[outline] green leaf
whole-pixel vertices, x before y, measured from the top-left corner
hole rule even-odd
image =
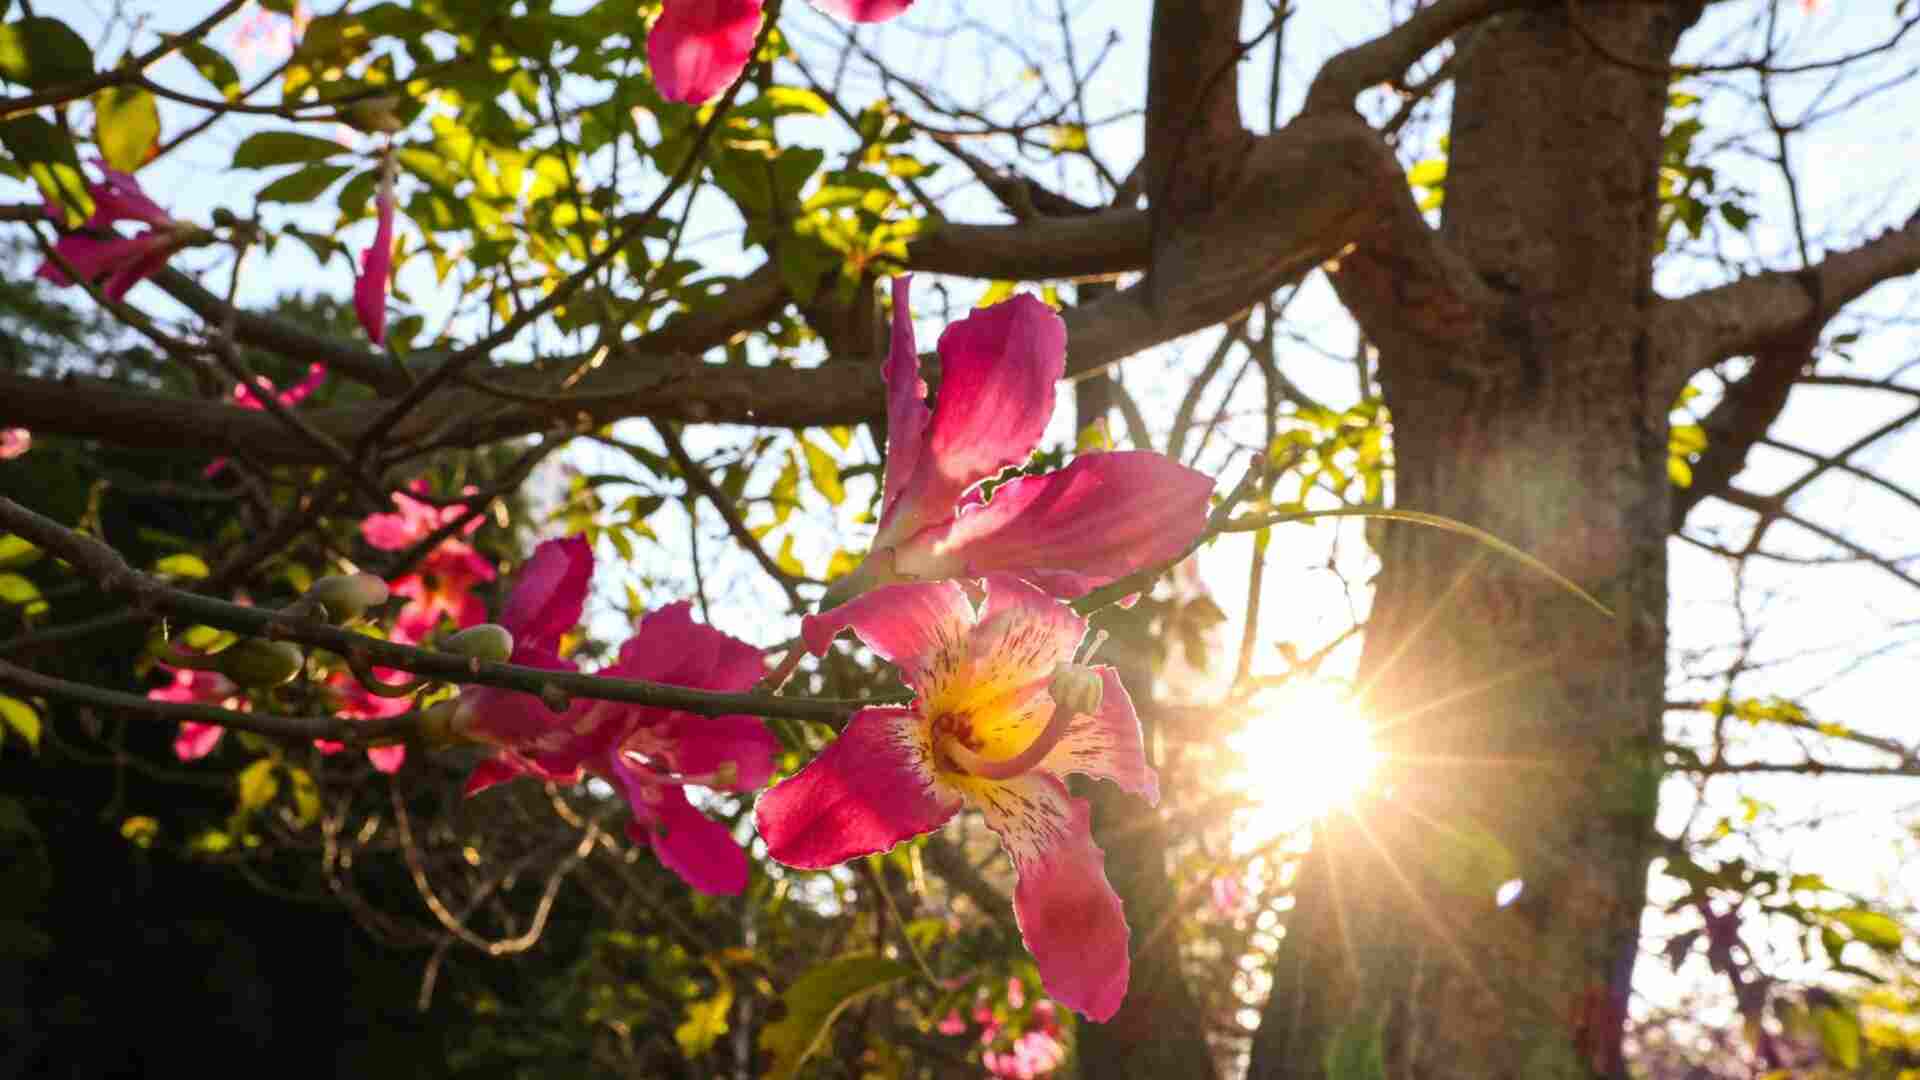
[[[195,579],[203,579],[210,575],[210,569],[203,559],[191,553],[179,553],[161,558],[154,565],[154,573],[171,576]]]
[[[279,789],[278,779],[274,775],[275,761],[270,758],[262,758],[254,762],[241,772],[237,779],[240,807],[242,813],[252,812],[265,806],[273,800]]]
[[[727,1017],[734,999],[734,992],[730,984],[723,983],[712,997],[690,1003],[688,1007],[688,1019],[675,1029],[675,1038],[685,1058],[692,1059],[707,1053],[719,1038],[729,1030]]]
[[[1386,1080],[1382,1026],[1379,1022],[1354,1021],[1340,1027],[1329,1041],[1323,1059],[1323,1069],[1326,1080]]]
[[[50,122],[34,114],[26,114],[0,124],[0,142],[16,162],[25,168],[47,199],[61,203],[67,208],[66,225],[76,227],[93,213],[93,204],[71,140]]]
[[[313,201],[353,168],[349,165],[313,164],[297,170],[279,178],[262,188],[256,196],[256,202],[274,202],[303,203]]]
[[[1903,934],[1900,924],[1889,916],[1866,909],[1845,909],[1826,913],[1829,919],[1845,927],[1854,939],[1876,949],[1889,951],[1900,949]]]
[[[824,116],[828,111],[828,103],[817,93],[808,89],[776,85],[767,89],[765,96],[772,107],[775,115],[798,113]]]
[[[211,85],[225,98],[230,101],[237,100],[243,91],[240,76],[233,64],[222,54],[201,42],[195,41],[181,42],[180,52]]]
[[[4,727],[0,727],[0,732],[11,728],[27,741],[29,745],[37,751],[41,733],[41,720],[36,710],[27,703],[12,697],[0,695],[0,719],[4,719]]]
[[[346,152],[346,148],[330,140],[291,131],[263,131],[250,136],[236,149],[232,164],[236,168],[269,168],[281,165],[319,161]]]
[[[0,534],[0,569],[14,569],[30,565],[39,560],[43,554],[39,548],[23,538],[12,534]]]
[[[810,440],[802,439],[802,444],[806,457],[809,475],[814,487],[833,505],[839,506],[845,499],[845,490],[840,476],[839,465],[833,455]]]
[[[1828,1060],[1848,1071],[1860,1068],[1862,1032],[1859,1020],[1850,1011],[1832,1006],[1821,1006],[1813,1010],[1813,1018],[1818,1030],[1823,1050]]]
[[[322,807],[316,782],[307,770],[297,767],[289,767],[287,771],[291,782],[297,823],[302,826],[310,825],[319,819]]]
[[[153,94],[142,88],[122,86],[103,91],[95,97],[96,140],[107,166],[130,173],[145,163],[157,144],[160,133],[160,120],[157,102]]]
[[[0,573],[0,604],[17,607],[29,605],[41,599],[41,593],[32,581],[21,575],[12,573]]]
[[[873,955],[848,955],[831,960],[804,973],[781,998],[787,1010],[783,1019],[764,1028],[759,1045],[771,1055],[767,1075],[772,1080],[792,1080],[803,1063],[823,1045],[834,1021],[846,1008],[909,975],[913,969],[903,963]]]
[[[88,78],[94,74],[93,56],[84,39],[60,20],[49,17],[31,17],[0,26],[0,78],[36,89],[46,89]]]

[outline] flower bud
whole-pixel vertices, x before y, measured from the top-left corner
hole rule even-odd
[[[217,669],[242,687],[266,688],[285,684],[296,677],[304,665],[304,656],[299,647],[291,643],[252,639],[244,639],[216,655]]]
[[[395,95],[381,95],[352,102],[343,112],[341,119],[354,128],[363,132],[379,134],[392,134],[401,131],[405,126],[398,113],[400,99]]]
[[[473,718],[473,708],[456,695],[438,702],[424,710],[421,715],[420,731],[424,737],[439,741],[450,741],[465,737]]]
[[[336,624],[344,624],[362,616],[370,609],[387,602],[391,593],[386,583],[374,574],[356,573],[349,575],[335,575],[322,578],[309,588],[306,595],[319,601],[325,607],[327,619]]]
[[[1057,665],[1048,689],[1057,709],[1064,709],[1073,715],[1098,713],[1103,699],[1104,683],[1100,672],[1090,666],[1062,663]]]
[[[485,623],[468,628],[449,637],[444,644],[444,650],[477,659],[504,663],[513,655],[514,641],[512,633],[499,624]]]

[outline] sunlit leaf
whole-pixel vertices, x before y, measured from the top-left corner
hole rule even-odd
[[[275,762],[270,758],[262,758],[252,763],[239,774],[237,781],[240,811],[244,813],[255,811],[265,806],[272,801],[279,791],[279,781],[274,774]]]
[[[729,1030],[728,1015],[734,1000],[734,992],[730,984],[722,983],[712,997],[688,1003],[688,1019],[675,1029],[675,1039],[685,1057],[691,1059],[707,1053],[718,1039]]]
[[[132,172],[145,162],[156,146],[160,133],[160,117],[155,96],[144,88],[120,86],[101,91],[95,98],[96,129],[95,138],[106,164],[115,169]]]
[[[245,139],[235,151],[232,164],[236,168],[269,168],[282,165],[314,162],[347,152],[347,148],[333,141],[292,131],[275,130],[258,132]]]
[[[163,575],[193,579],[203,579],[210,575],[210,568],[200,556],[190,553],[179,553],[160,558],[154,565],[154,572]]]
[[[872,955],[851,955],[831,960],[804,973],[781,998],[787,1012],[781,1021],[768,1025],[762,1032],[759,1045],[771,1055],[766,1075],[773,1080],[789,1080],[796,1075],[801,1065],[823,1045],[837,1016],[850,1006],[906,977],[913,970],[904,963]]]
[[[0,78],[36,89],[46,89],[85,79],[95,74],[92,54],[83,37],[58,19],[42,16],[26,18],[0,26]]]
[[[33,749],[38,750],[41,733],[41,719],[37,711],[28,703],[12,697],[0,695],[0,720],[4,720],[4,727],[0,727],[0,731],[11,730],[19,734]]]

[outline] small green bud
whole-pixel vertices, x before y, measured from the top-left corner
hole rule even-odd
[[[1104,683],[1100,672],[1089,666],[1064,663],[1057,665],[1048,689],[1057,709],[1064,709],[1073,715],[1098,713],[1103,699]]]
[[[421,715],[420,731],[423,737],[436,741],[448,742],[464,738],[472,720],[472,707],[456,696],[438,702],[424,710]]]
[[[291,643],[246,638],[215,656],[219,671],[243,687],[266,688],[284,684],[295,678],[304,666],[304,656],[299,647]]]
[[[468,628],[449,637],[444,644],[444,650],[477,659],[504,663],[513,655],[514,641],[512,633],[499,624],[485,623]]]
[[[387,602],[391,593],[386,583],[374,574],[356,573],[349,575],[332,575],[316,581],[307,592],[306,597],[316,600],[324,606],[328,620],[336,624],[344,624],[359,618],[372,608]]]
[[[354,102],[347,106],[340,117],[345,123],[362,132],[378,134],[394,134],[404,129],[404,123],[397,112],[401,103],[398,95],[382,95]]]

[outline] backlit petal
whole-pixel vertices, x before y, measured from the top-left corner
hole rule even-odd
[[[1172,560],[1188,548],[1204,529],[1212,480],[1155,452],[1120,451],[1083,456],[1057,472],[1017,478],[997,489],[989,502],[961,514],[954,522],[924,530],[895,550],[897,571],[919,577],[977,576],[999,571],[1039,577],[1042,585],[1071,596],[1147,567]]]
[[[613,777],[624,787],[635,816],[627,831],[631,840],[650,843],[660,861],[696,889],[710,894],[737,895],[744,891],[750,874],[747,857],[725,826],[711,820],[691,805],[682,787],[651,781],[642,771],[614,761]]]
[[[980,807],[989,826],[1000,836],[1017,870],[1014,910],[1023,938],[1034,957],[1048,995],[1098,1022],[1111,1018],[1125,998],[1129,979],[1128,928],[1120,901],[1104,874],[1104,853],[1091,838],[1088,802],[1071,797],[1059,778],[1033,772],[1006,783],[969,785],[969,801]]]
[[[212,752],[222,738],[224,730],[221,726],[190,721],[183,721],[174,741],[173,747],[177,758],[183,761],[197,760]]]
[[[622,648],[617,662],[606,671],[607,675],[724,692],[746,692],[766,673],[763,651],[715,628],[693,621],[690,601],[680,601],[645,615],[634,634]]]
[[[959,796],[938,779],[933,768],[925,721],[911,709],[870,707],[857,713],[842,734],[799,773],[775,786],[759,798],[755,821],[772,857],[783,864],[806,869],[823,869],[856,857],[887,850],[902,841],[938,828],[958,810]]]
[[[506,755],[502,754],[485,760],[475,767],[464,785],[463,794],[469,797],[498,784],[524,775],[525,771]]]
[[[647,35],[648,61],[657,89],[669,101],[698,104],[719,96],[741,73],[748,63],[760,25],[761,0],[666,0],[661,15]]]
[[[1115,782],[1123,789],[1156,805],[1159,797],[1157,774],[1146,762],[1137,714],[1115,668],[1099,666],[1104,689],[1098,714],[1076,714],[1062,739],[1040,764],[1039,769],[1061,775],[1077,773]]]
[[[974,622],[973,609],[962,587],[954,580],[893,585],[870,591],[838,607],[803,619],[802,636],[811,652],[823,656],[836,636],[848,627],[881,658],[900,667],[903,680],[916,690],[946,680],[964,663],[967,635]]]
[[[813,0],[814,6],[827,14],[857,22],[878,22],[894,18],[911,7],[913,0]]]
[[[361,272],[355,284],[354,307],[359,320],[371,341],[376,345],[384,344],[387,312],[386,307],[392,264],[395,202],[391,161],[383,168],[377,199],[377,217],[376,232],[372,245],[363,251],[361,257]]]
[[[394,746],[370,747],[367,751],[368,759],[376,770],[385,774],[393,774],[401,768],[406,758],[406,748],[403,744]]]
[[[499,622],[514,634],[516,642],[524,642],[550,651],[557,649],[560,638],[579,622],[593,571],[593,551],[584,537],[576,536],[541,543],[518,575]]]
[[[672,746],[668,760],[675,772],[705,786],[748,792],[764,785],[771,776],[779,742],[759,718],[745,715],[704,716],[674,711],[653,732]],[[700,778],[717,776],[721,779],[712,782]]]
[[[924,402],[929,389],[921,377],[910,303],[910,274],[892,278],[893,319],[890,352],[882,373],[888,392],[888,426],[881,530],[886,531],[891,519],[901,512],[918,518],[921,514],[900,506],[899,499],[918,467],[924,447],[926,429],[932,414]],[[935,521],[945,517],[951,507],[938,507]]]

